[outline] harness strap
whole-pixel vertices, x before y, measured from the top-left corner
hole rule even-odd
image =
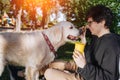
[[[54,53],[55,57],[57,56],[56,52],[54,48],[47,35],[42,32],[42,34],[45,40],[48,45],[50,50]]]

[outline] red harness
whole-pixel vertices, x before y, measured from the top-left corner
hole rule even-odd
[[[42,32],[42,34],[45,40],[48,45],[50,50],[52,51],[50,52],[53,52],[55,56],[57,56],[56,52],[54,48],[47,35]]]

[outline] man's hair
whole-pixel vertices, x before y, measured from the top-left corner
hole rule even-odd
[[[86,16],[86,20],[89,20],[87,19],[91,17],[94,21],[98,23],[104,20],[105,20],[106,23],[105,24],[106,27],[108,28],[112,25],[113,15],[112,11],[107,7],[103,5],[98,5],[91,7],[87,12]]]

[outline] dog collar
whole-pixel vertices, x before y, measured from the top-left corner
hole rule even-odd
[[[55,57],[57,56],[56,52],[54,48],[47,35],[42,32],[42,34],[45,40],[48,45],[50,50],[54,53]]]

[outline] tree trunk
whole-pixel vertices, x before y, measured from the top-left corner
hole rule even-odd
[[[21,19],[22,11],[22,7],[18,12],[16,19],[16,24],[15,31],[20,32],[21,30],[21,25],[22,27],[21,23],[22,25]]]
[[[50,13],[46,8],[42,8],[42,14],[43,14],[41,23],[40,27],[42,27],[42,29],[48,28],[49,19]]]

